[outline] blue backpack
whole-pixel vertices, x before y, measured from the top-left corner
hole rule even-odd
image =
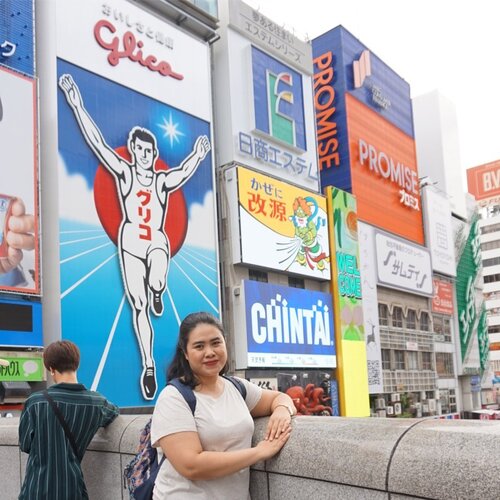
[[[131,500],[151,500],[153,495],[153,491],[156,478],[165,458],[164,454],[159,462],[158,457],[157,449],[152,447],[151,442],[151,418],[149,420],[141,432],[137,453],[130,463],[124,468],[124,488],[128,488]],[[192,389],[177,378],[169,381],[167,385],[173,385],[180,393],[184,398],[194,416],[196,405],[196,398]],[[227,376],[222,376],[232,382],[244,399],[246,399],[246,388],[241,381],[233,377]]]

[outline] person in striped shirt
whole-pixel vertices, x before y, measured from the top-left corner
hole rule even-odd
[[[109,425],[119,414],[119,408],[108,401],[98,392],[87,390],[84,385],[78,383],[76,374],[80,360],[79,348],[71,341],[57,341],[46,347],[43,355],[44,365],[51,374],[55,383],[47,391],[60,410],[74,438],[78,452],[76,456],[61,424],[48,401],[41,391],[34,393],[27,399],[20,418],[19,431],[20,449],[29,454],[24,481],[19,496],[19,500],[78,500],[89,499],[80,463],[88,445],[99,428]]]

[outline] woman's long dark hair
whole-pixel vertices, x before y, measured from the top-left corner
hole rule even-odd
[[[224,337],[224,332],[222,324],[218,319],[209,313],[205,312],[198,312],[187,315],[180,325],[178,341],[175,354],[167,370],[167,382],[175,378],[180,378],[187,385],[193,388],[199,383],[188,362],[185,356],[190,333],[200,324],[208,324],[216,327]],[[227,361],[220,373],[221,376],[228,371]]]

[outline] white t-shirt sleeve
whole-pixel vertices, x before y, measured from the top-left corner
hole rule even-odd
[[[259,401],[262,395],[262,388],[258,387],[257,385],[239,377],[234,377],[243,383],[245,387],[247,392],[245,401],[249,411],[252,411]]]
[[[195,420],[190,408],[184,398],[174,386],[168,385],[161,392],[156,404],[153,414],[151,428],[151,440],[153,448],[159,446],[158,441],[165,436],[179,432],[197,432]]]

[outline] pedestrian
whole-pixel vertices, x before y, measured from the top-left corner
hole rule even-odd
[[[160,394],[152,417],[151,438],[153,446],[160,449],[165,458],[157,477],[153,496],[154,500],[183,500],[187,498],[194,500],[249,500],[249,467],[257,462],[269,459],[280,451],[290,437],[292,416],[296,413],[290,396],[277,391],[263,389],[243,379],[235,379],[246,388],[246,399],[229,379],[222,377],[227,371],[227,354],[222,325],[219,320],[208,313],[201,312],[188,315],[181,323],[178,342],[174,358],[168,369],[167,380],[179,378],[183,383],[193,389],[196,400],[195,413],[191,411],[185,399],[173,385],[167,385]],[[270,416],[264,439],[253,448],[251,443],[254,430],[254,417]]]
[[[80,359],[80,353],[78,347],[70,341],[57,341],[46,347],[43,354],[44,365],[51,374],[55,383],[48,390],[34,393],[27,399],[20,418],[19,431],[20,450],[29,454],[24,481],[19,496],[20,500],[76,500],[89,499],[81,467],[81,461],[88,445],[99,428],[109,425],[119,414],[119,409],[97,392],[88,390],[76,380]],[[66,431],[60,421],[61,416],[67,426]],[[50,397],[57,408],[53,408],[46,394]],[[61,412],[59,418],[55,411]]]

